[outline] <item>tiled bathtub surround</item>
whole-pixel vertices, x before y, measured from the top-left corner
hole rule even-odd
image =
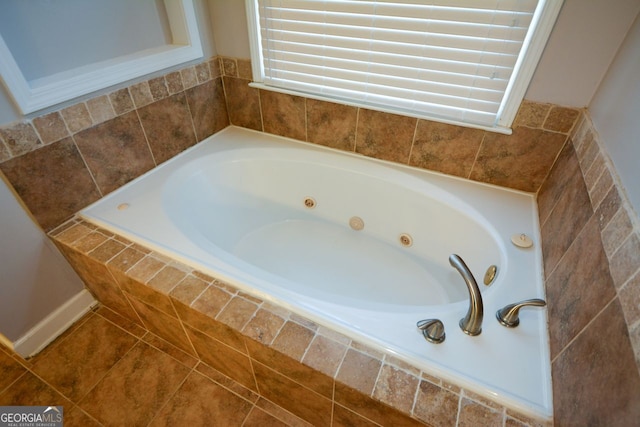
[[[369,425],[408,426],[415,425],[454,426],[478,425],[489,426],[537,426],[545,424],[524,417],[493,402],[426,374],[391,355],[350,339],[287,310],[251,296],[228,285],[83,221],[72,220],[50,234],[97,298],[105,305],[225,375],[236,383],[236,387],[257,393],[315,426]]]
[[[360,108],[251,88],[251,65],[249,61],[232,58],[216,57],[202,63],[111,92],[25,122],[0,126],[0,168],[44,229],[49,230],[62,223],[82,208],[230,124],[280,135],[386,160],[525,191],[537,192],[574,125],[578,110],[524,101],[514,124],[513,135],[504,135]]]
[[[357,153],[381,159],[432,170],[474,180],[531,192],[538,191],[575,123],[580,110],[524,101],[515,122],[512,135],[505,135],[361,108],[248,87],[251,73],[242,75],[235,70],[250,69],[247,61],[237,60],[238,66],[225,68],[223,79],[227,98],[227,106],[231,124]]]
[[[224,128],[229,124],[220,72],[220,60],[214,59],[115,91],[36,118],[29,122],[11,124],[0,128],[0,168],[42,227],[48,231],[68,219],[80,209],[174,156],[208,136]]]
[[[639,407],[637,372],[627,372],[640,363],[640,241],[636,216],[630,210],[587,117],[575,109],[523,101],[510,136],[251,88],[250,61],[215,57],[200,64],[145,81],[27,121],[0,127],[0,168],[44,229],[53,229],[92,202],[212,134],[232,124],[435,171],[539,194],[538,198],[548,299],[556,418],[558,425],[580,421],[609,420],[617,414],[632,418]],[[300,386],[332,401],[334,420],[353,409],[371,420],[376,416],[366,413],[371,396],[391,404],[414,417],[438,425],[453,425],[476,411],[517,426],[511,414],[484,401],[479,404],[467,393],[425,377],[382,355],[370,358],[369,352],[324,335],[298,319],[226,289],[218,291],[208,278],[203,283],[190,271],[191,282],[208,290],[191,303],[194,318],[180,319],[178,291],[184,286],[183,268],[120,239],[94,231],[73,242],[72,264],[84,267],[83,277],[99,301],[152,330],[173,336],[174,344],[194,354],[211,336],[251,362],[253,382],[277,371],[284,375],[279,383]],[[273,368],[269,360],[250,354],[253,336],[246,331],[248,324],[236,325],[234,315],[215,312],[235,299],[234,309],[251,311],[257,322],[275,322],[264,343],[272,350],[287,345],[285,362],[306,365],[298,374]],[[314,366],[311,342],[323,343],[343,358],[336,366]],[[329,378],[335,389],[333,397],[302,382],[310,366]],[[228,333],[247,345],[243,352],[195,321],[204,313],[218,318],[216,333]],[[350,376],[342,370],[345,365],[373,366],[378,381],[387,377],[388,386],[379,385],[367,376]],[[137,280],[123,279],[112,265],[115,256],[137,267],[126,274]],[[284,337],[299,332],[311,335],[305,348],[296,347]],[[355,389],[369,397],[361,401],[350,393]],[[249,378],[233,378],[241,383]]]
[[[583,113],[569,143],[565,146],[538,195],[548,307],[554,401],[554,419],[557,425],[596,425],[619,426],[636,425],[640,416],[640,234],[637,214],[632,210],[588,115]]]

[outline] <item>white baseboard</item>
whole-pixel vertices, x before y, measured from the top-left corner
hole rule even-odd
[[[30,357],[36,354],[61,334],[93,307],[97,302],[87,290],[83,289],[44,319],[32,328],[24,335],[13,343],[13,350],[24,358]]]

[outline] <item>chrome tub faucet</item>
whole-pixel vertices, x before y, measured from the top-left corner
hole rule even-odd
[[[450,263],[462,276],[468,289],[470,301],[469,308],[464,318],[460,320],[459,325],[463,332],[469,335],[474,336],[479,335],[482,329],[483,313],[484,311],[482,297],[476,281],[473,275],[461,257],[456,254],[452,254],[449,258]]]

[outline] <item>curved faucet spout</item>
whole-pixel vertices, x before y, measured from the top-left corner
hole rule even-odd
[[[479,335],[482,329],[483,313],[483,303],[480,291],[476,281],[470,270],[460,256],[453,254],[448,258],[450,263],[462,276],[466,284],[469,293],[470,303],[469,308],[464,318],[460,320],[459,324],[462,331],[471,336]]]

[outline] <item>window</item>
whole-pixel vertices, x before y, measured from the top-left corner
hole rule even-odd
[[[0,7],[1,21],[6,23],[0,27],[0,75],[22,112],[26,114],[147,74],[199,58],[203,55],[197,24],[193,0],[150,0],[131,2],[124,0],[117,2],[110,0],[93,1],[89,4],[71,0],[51,2],[7,2]],[[144,39],[148,34],[140,29],[143,21],[160,20],[156,25],[168,28],[166,39],[161,34],[159,43],[133,41],[132,36]],[[51,47],[72,52],[71,57],[59,54],[50,61],[45,61]],[[106,37],[113,38],[112,43],[107,41],[95,26],[91,25],[90,13],[106,30]],[[94,55],[92,49],[109,55],[106,59]],[[150,13],[150,7],[154,17],[139,15]],[[57,18],[64,18],[63,24]],[[83,54],[82,44],[86,44]],[[72,58],[73,54],[82,58]],[[72,68],[59,68],[68,65]],[[121,16],[128,13],[133,16]]]
[[[562,4],[562,0],[397,0],[375,1],[353,0],[247,0],[251,40],[254,86],[301,94],[306,96],[338,101],[380,110],[507,133]]]

